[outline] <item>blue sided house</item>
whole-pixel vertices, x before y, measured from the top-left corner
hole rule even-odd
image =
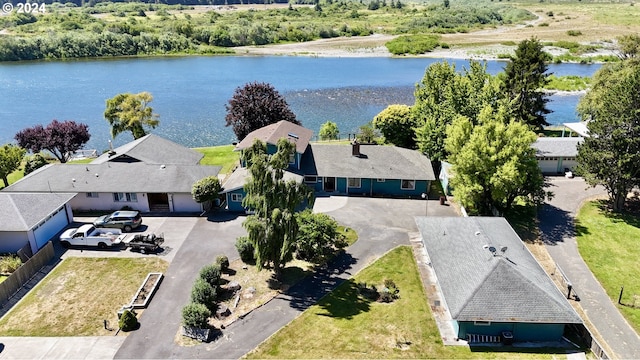
[[[292,155],[285,177],[302,182],[313,189],[316,195],[349,195],[418,198],[427,193],[431,183],[435,178],[430,160],[418,151],[393,146],[367,145],[354,142],[350,144],[313,144],[309,142],[314,132],[301,126],[285,121],[280,121],[252,132],[236,146],[236,151],[243,151],[251,146],[256,139],[267,143],[267,153],[275,153],[277,141],[284,137],[296,144],[296,153]],[[242,167],[236,169],[223,184],[223,191],[225,195],[228,209],[234,211],[245,211],[240,204],[244,196],[243,185],[247,178],[246,164],[241,160]]]
[[[444,306],[451,315],[451,325],[458,338],[470,343],[505,342],[560,342],[568,324],[582,324],[582,320],[505,219],[496,217],[417,217],[416,222],[429,259],[429,263],[437,279],[436,287],[443,302],[435,306]]]

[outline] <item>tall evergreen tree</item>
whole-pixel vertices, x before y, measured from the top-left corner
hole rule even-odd
[[[549,100],[542,89],[548,81],[547,67],[546,63],[551,59],[549,55],[543,51],[543,46],[537,39],[533,38],[519,43],[514,55],[510,60],[505,69],[505,78],[502,89],[504,94],[511,102],[510,106],[511,112],[515,119],[538,129],[550,124],[545,120],[545,115],[551,112],[546,106]]]
[[[599,70],[596,74],[590,90],[579,103],[578,110],[583,119],[588,120],[587,126],[590,134],[578,148],[578,172],[591,186],[602,185],[607,190],[613,211],[622,211],[628,194],[636,186],[640,185],[640,60],[627,60],[620,63],[607,65]]]

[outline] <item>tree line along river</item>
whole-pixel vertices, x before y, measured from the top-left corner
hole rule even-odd
[[[414,103],[413,93],[415,86],[422,78],[426,69],[433,62],[446,61],[456,64],[457,70],[468,66],[468,60],[417,58],[348,58],[219,56],[215,57],[182,57],[44,62],[0,63],[0,144],[12,142],[14,134],[23,128],[39,124],[47,125],[51,120],[72,120],[88,124],[92,137],[86,147],[101,151],[108,148],[109,127],[103,116],[105,101],[119,93],[149,91],[155,97],[151,105],[160,116],[160,126],[152,132],[184,145],[193,147],[229,144],[236,140],[231,128],[225,126],[225,106],[236,88],[253,81],[271,83],[286,99],[291,108],[303,125],[317,133],[322,123],[330,120],[337,123],[342,135],[355,132],[388,105],[397,103],[410,105]],[[575,109],[581,94],[553,95],[548,106],[553,112],[546,117],[549,122],[555,124],[577,120]],[[549,72],[559,76],[567,75],[592,76],[601,65],[569,64],[549,64]],[[495,74],[503,70],[505,62],[487,61],[489,73]],[[131,140],[130,134],[122,134],[113,141],[118,146]]]

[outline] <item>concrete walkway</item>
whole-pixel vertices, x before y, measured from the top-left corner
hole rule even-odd
[[[555,197],[545,205],[538,214],[542,235],[549,253],[554,260],[562,269],[571,282],[580,299],[580,304],[590,320],[610,347],[615,353],[609,355],[622,359],[640,359],[640,338],[622,316],[583,260],[578,251],[575,235],[574,220],[577,212],[582,202],[593,197],[607,195],[602,187],[590,188],[581,178],[568,179],[562,178],[552,178],[549,190],[555,192]]]
[[[0,359],[85,359],[90,360],[97,359],[113,359],[117,350],[125,339],[125,337],[120,336],[116,337],[0,337]]]

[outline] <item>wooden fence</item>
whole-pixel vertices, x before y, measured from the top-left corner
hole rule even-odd
[[[34,276],[37,272],[41,270],[43,266],[49,263],[53,258],[55,254],[52,242],[48,242],[44,247],[23,264],[19,268],[0,284],[0,306],[4,306],[16,292]]]

